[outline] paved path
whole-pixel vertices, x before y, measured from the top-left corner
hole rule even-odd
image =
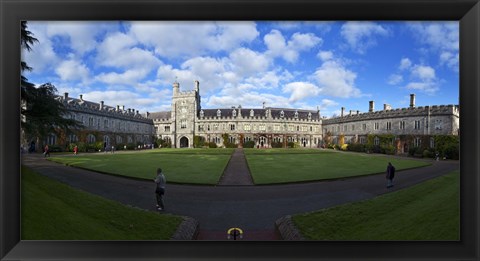
[[[219,185],[254,185],[253,181],[244,153],[243,149],[237,148],[232,155],[224,172],[218,184]]]
[[[274,222],[284,216],[327,208],[335,205],[372,198],[385,193],[402,189],[435,177],[440,176],[459,169],[459,162],[441,161],[434,162],[432,166],[417,169],[398,171],[395,178],[396,186],[392,189],[385,189],[385,179],[383,174],[332,181],[302,183],[298,184],[258,186],[204,186],[168,184],[165,199],[167,213],[189,216],[197,220],[200,224],[200,234],[198,239],[207,240],[221,240],[228,228],[239,227],[244,230],[245,240],[266,240],[279,239],[274,233]],[[130,205],[153,211],[155,202],[153,182],[128,179],[65,166],[51,162],[39,156],[23,156],[22,163],[34,169],[43,175],[48,176],[82,190]]]

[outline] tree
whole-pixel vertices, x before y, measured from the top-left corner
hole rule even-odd
[[[21,124],[22,128],[27,138],[42,138],[51,133],[70,133],[75,129],[83,128],[81,124],[74,120],[66,117],[68,112],[63,103],[56,99],[56,95],[57,89],[50,83],[43,84],[37,88],[33,83],[28,82],[27,78],[23,76],[23,72],[34,70],[25,63],[27,62],[21,61],[21,68],[22,73],[21,80],[21,99],[22,103],[21,114],[23,119]],[[21,47],[28,51],[32,50],[32,45],[38,42],[31,32],[27,30],[27,21],[21,22]]]

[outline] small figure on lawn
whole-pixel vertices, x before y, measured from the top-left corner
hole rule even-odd
[[[387,188],[390,188],[394,186],[393,184],[393,180],[395,175],[395,168],[389,161],[387,168],[387,172],[386,176],[387,182]]]
[[[156,184],[156,189],[155,191],[157,203],[156,208],[157,206],[157,210],[161,211],[164,210],[164,204],[163,197],[165,193],[166,178],[165,177],[163,173],[161,168],[158,168],[157,171],[157,175],[154,181]]]

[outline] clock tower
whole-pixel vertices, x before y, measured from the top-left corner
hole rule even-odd
[[[194,90],[181,92],[180,89],[180,85],[176,80],[173,84],[172,109],[172,132],[174,133],[173,146],[176,148],[193,148],[193,142],[195,134],[195,130],[197,114],[200,110],[199,82],[195,81]]]

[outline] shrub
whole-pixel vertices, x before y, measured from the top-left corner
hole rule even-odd
[[[458,160],[459,158],[459,149],[458,145],[452,144],[451,144],[446,147],[445,146],[444,152],[444,156],[448,159]]]
[[[297,145],[293,142],[288,142],[287,147],[290,148],[295,148],[296,146]]]
[[[218,147],[216,143],[214,142],[209,142],[208,145],[209,148],[217,148]]]
[[[348,145],[347,150],[357,152],[365,152],[365,146],[364,144],[356,143],[351,143],[353,144],[349,144],[349,147]]]
[[[282,148],[283,147],[283,143],[281,142],[272,142],[271,146],[273,147],[271,148]]]
[[[386,154],[390,155],[394,155],[396,151],[396,148],[392,145],[388,145],[383,147],[382,148],[383,152]]]
[[[347,150],[349,145],[348,144],[344,144],[340,146],[340,149],[344,151],[346,151]]]
[[[255,142],[253,141],[246,141],[243,146],[245,148],[254,148],[255,144]]]
[[[52,152],[62,152],[63,150],[60,146],[56,145],[49,145],[49,151]]]

